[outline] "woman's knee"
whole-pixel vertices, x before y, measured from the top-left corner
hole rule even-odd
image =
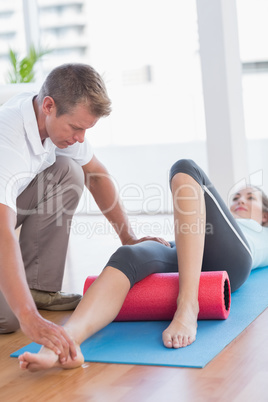
[[[197,166],[193,160],[189,159],[181,159],[179,160],[173,164],[170,170],[169,180],[171,185],[172,180],[176,174],[181,173],[188,174],[192,176],[194,175],[195,177],[196,173],[196,166]]]
[[[111,266],[118,269],[126,275],[130,282],[131,287],[139,280],[138,275],[137,269],[139,265],[137,253],[135,247],[126,245],[118,248],[116,251],[111,257],[106,265],[107,266]]]

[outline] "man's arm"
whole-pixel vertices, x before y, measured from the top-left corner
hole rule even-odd
[[[16,215],[12,209],[5,205],[0,203],[0,289],[11,309],[19,320],[22,331],[33,341],[43,345],[53,350],[60,357],[61,361],[67,359],[69,352],[73,359],[76,355],[75,347],[72,341],[62,327],[56,325],[42,318],[36,307],[28,286],[27,282],[18,239],[15,233]]]
[[[128,217],[124,210],[113,182],[107,170],[101,162],[94,156],[89,163],[83,166],[85,177],[85,184],[92,194],[99,208],[114,228],[120,239],[123,245],[136,243],[147,240],[154,240],[164,244],[170,246],[168,242],[163,239],[156,237],[144,237],[141,239],[137,239],[131,227]]]

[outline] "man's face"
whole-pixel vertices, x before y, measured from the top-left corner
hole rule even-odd
[[[57,147],[62,149],[72,145],[77,142],[84,143],[85,134],[86,130],[93,127],[97,122],[100,119],[90,114],[87,109],[83,104],[79,104],[67,114],[62,115],[58,117],[56,115],[57,110],[55,106],[50,108],[50,112],[46,115],[45,120],[45,126],[48,137],[50,137],[51,140]]]

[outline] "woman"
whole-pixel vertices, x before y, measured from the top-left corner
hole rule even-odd
[[[77,357],[59,361],[58,356],[52,351],[43,347],[38,354],[25,353],[19,357],[21,368],[32,371],[56,366],[64,368],[72,368],[80,366],[84,360],[79,345],[86,339],[114,320],[118,313],[130,288],[138,281],[152,273],[161,272],[175,272],[179,270],[180,280],[180,289],[177,301],[177,309],[173,319],[162,335],[164,345],[168,348],[185,347],[195,341],[197,328],[199,279],[201,271],[226,270],[229,274],[232,292],[236,290],[245,282],[252,268],[268,264],[268,254],[265,249],[261,257],[255,252],[256,236],[267,244],[268,230],[255,231],[268,222],[267,197],[257,188],[251,187],[241,190],[234,196],[230,212],[204,172],[192,160],[180,160],[172,166],[170,173],[170,184],[173,198],[174,212],[175,243],[171,242],[169,247],[153,241],[149,241],[131,246],[122,246],[112,255],[105,268],[88,290],[80,303],[64,327],[75,343],[77,350]]]

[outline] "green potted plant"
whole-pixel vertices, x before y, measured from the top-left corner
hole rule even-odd
[[[34,46],[32,45],[29,50],[28,54],[20,60],[17,53],[11,49],[9,51],[9,56],[11,67],[8,73],[8,83],[27,83],[35,81],[35,75],[34,66],[45,54],[49,53],[49,50],[36,50]]]
[[[11,49],[9,50],[9,54],[10,68],[7,75],[6,84],[1,86],[0,97],[0,105],[7,101],[11,97],[20,92],[25,91],[32,91],[37,90],[39,85],[35,83],[36,78],[34,69],[38,61],[46,54],[50,52],[50,50],[44,50],[42,49],[38,50],[32,45],[29,50],[28,54],[24,57],[20,58],[17,52]]]

